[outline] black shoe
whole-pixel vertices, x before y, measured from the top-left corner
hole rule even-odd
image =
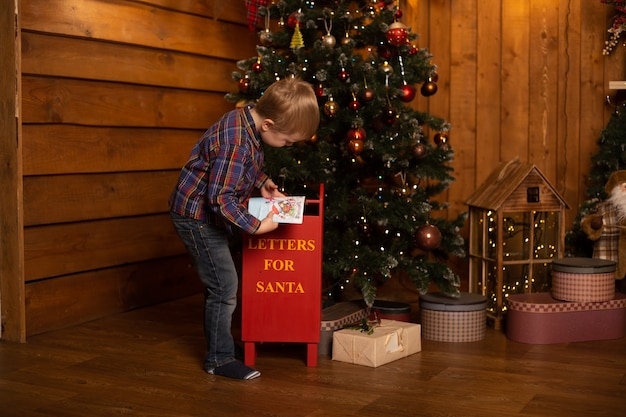
[[[262,374],[259,371],[254,369],[247,366],[243,363],[238,361],[232,361],[211,370],[207,370],[209,374],[223,376],[235,379],[248,380],[256,378]]]

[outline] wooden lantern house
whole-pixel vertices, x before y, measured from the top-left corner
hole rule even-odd
[[[494,322],[495,328],[500,328],[502,319],[506,311],[506,296],[513,294],[549,291],[552,260],[562,258],[564,250],[564,212],[569,206],[535,166],[515,160],[501,163],[467,201],[470,225],[469,238],[469,284],[470,292],[480,293],[487,297],[487,317]]]

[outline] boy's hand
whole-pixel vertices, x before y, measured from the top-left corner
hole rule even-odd
[[[274,214],[271,210],[266,217],[261,222],[261,224],[257,230],[257,231],[253,234],[258,235],[270,232],[278,228],[279,223],[275,222],[273,219]]]
[[[278,187],[269,177],[264,183],[260,190],[261,194],[264,198],[283,197],[285,197],[285,195],[279,191],[278,192]]]

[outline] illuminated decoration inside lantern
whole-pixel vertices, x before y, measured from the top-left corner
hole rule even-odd
[[[550,278],[552,261],[563,256],[564,248],[564,210],[568,206],[545,178],[533,165],[513,161],[501,164],[467,202],[469,206],[470,236],[469,242],[470,292],[479,293],[487,297],[487,316],[498,329],[506,313],[506,299],[513,294],[548,292],[551,285]]]

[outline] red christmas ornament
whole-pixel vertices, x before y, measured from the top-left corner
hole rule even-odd
[[[345,69],[343,69],[339,72],[338,77],[338,79],[344,82],[345,82],[349,81],[350,75]]]
[[[359,127],[357,128],[353,128],[348,130],[346,137],[347,137],[348,141],[357,140],[363,141],[365,140],[367,136],[366,132],[363,128]]]
[[[409,51],[409,54],[412,55],[416,55],[419,51],[420,50],[416,47],[418,46],[413,45]]]
[[[387,106],[383,111],[382,116],[382,120],[385,124],[390,125],[394,124],[397,118],[397,112],[393,107],[389,106]]]
[[[288,18],[287,23],[290,28],[294,29],[299,22],[300,24],[300,20],[304,14],[300,11],[294,11],[294,12],[290,14]]]
[[[361,104],[355,97],[348,105],[350,109],[354,111],[358,111],[361,107]]]
[[[322,98],[326,96],[323,85],[320,83],[315,89],[315,93],[318,98]]]
[[[263,71],[263,67],[259,59],[258,61],[253,64],[251,68],[253,72],[259,73]]]
[[[364,147],[364,142],[361,140],[354,139],[349,141],[348,146],[349,150],[355,155],[358,155],[363,151]]]
[[[408,39],[408,28],[403,24],[399,22],[395,22],[390,25],[388,30],[386,33],[386,38],[389,44],[396,46],[400,46],[406,43]]]
[[[442,240],[442,236],[440,230],[435,226],[430,224],[426,224],[419,227],[415,234],[415,242],[417,246],[421,249],[429,251],[433,250],[438,248]]]
[[[404,84],[400,89],[399,99],[404,102],[409,102],[413,100],[415,98],[416,94],[416,90],[412,85]]]
[[[248,93],[250,86],[250,80],[248,76],[245,76],[239,80],[238,87],[240,92],[243,93]]]

